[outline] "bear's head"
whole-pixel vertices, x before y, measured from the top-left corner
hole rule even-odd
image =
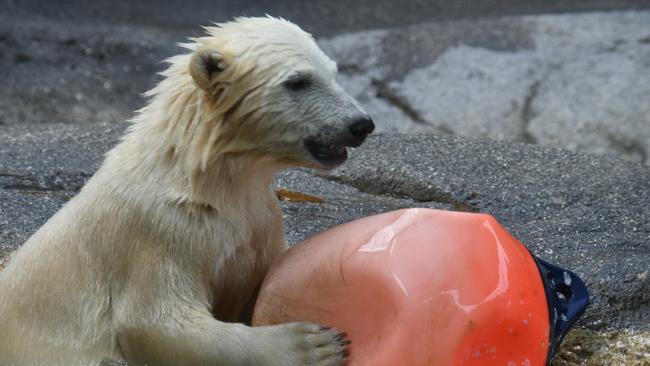
[[[375,127],[371,118],[336,82],[337,65],[319,49],[311,35],[286,20],[267,17],[263,18],[239,18],[234,21],[207,28],[208,36],[193,39],[195,43],[187,45],[192,51],[188,69],[195,86],[200,94],[202,113],[218,131],[214,139],[221,153],[257,155],[262,158],[270,159],[282,166],[303,166],[321,169],[331,169],[347,159],[346,147],[358,147]]]

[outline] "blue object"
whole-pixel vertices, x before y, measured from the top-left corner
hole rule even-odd
[[[537,262],[544,285],[549,309],[550,332],[547,365],[550,365],[550,361],[557,350],[564,337],[568,331],[585,311],[589,302],[589,296],[587,288],[583,280],[573,272],[550,263],[538,257],[533,256]]]

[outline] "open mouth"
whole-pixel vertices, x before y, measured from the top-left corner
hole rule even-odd
[[[332,167],[342,164],[347,158],[347,153],[346,146],[342,145],[320,143],[312,139],[308,139],[303,143],[306,149],[316,161],[325,166]]]

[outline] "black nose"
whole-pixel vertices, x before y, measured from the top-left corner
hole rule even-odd
[[[349,127],[349,129],[354,138],[360,143],[374,130],[375,126],[371,118],[369,117],[362,117],[353,122]]]

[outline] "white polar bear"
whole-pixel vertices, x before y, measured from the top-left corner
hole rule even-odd
[[[274,173],[294,165],[328,170],[347,159],[346,146],[358,146],[375,127],[369,117],[336,83],[337,66],[317,46],[312,37],[287,20],[268,18],[242,18],[207,29],[208,35],[183,46],[192,52],[170,58],[163,80],[149,93],[150,101],[134,118],[131,127],[84,188],[23,245],[0,275],[0,365],[93,365],[106,358],[140,365],[342,365],[345,361],[348,343],[341,332],[311,323],[295,323],[264,327],[251,327],[235,322],[249,316],[246,304],[254,295],[270,263],[285,250],[281,214],[272,186]]]

